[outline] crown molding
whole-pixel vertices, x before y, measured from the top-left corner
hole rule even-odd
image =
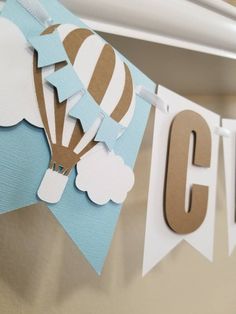
[[[196,4],[206,8],[220,14],[221,15],[228,17],[234,20],[236,19],[236,8],[228,3],[225,2],[221,0],[189,0],[192,2]]]
[[[116,2],[109,0],[62,0],[61,2],[84,20],[94,30],[148,41],[158,43],[174,46],[236,59],[236,9],[232,6],[220,0],[147,0],[120,0]]]

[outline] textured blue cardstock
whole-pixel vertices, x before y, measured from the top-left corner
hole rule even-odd
[[[36,128],[24,121],[16,126],[7,128],[0,128],[0,163],[1,167],[0,182],[0,210],[2,213],[40,202],[36,194],[41,181],[49,163],[50,157],[50,152],[43,129]],[[101,273],[111,242],[116,225],[120,214],[121,206],[110,202],[103,206],[99,206],[91,202],[85,193],[79,191],[75,186],[76,169],[70,176],[68,184],[60,202],[54,205],[48,205],[48,207],[58,220],[67,233],[80,249],[88,261],[99,275]],[[118,140],[115,148],[115,152],[123,157],[126,164],[133,167],[137,156],[148,118],[151,106],[137,96],[136,103],[136,108],[133,120],[123,136]],[[16,0],[8,0],[3,10],[2,15],[15,23],[22,31],[26,37],[35,36],[39,35],[43,30],[42,26],[26,11],[18,4]],[[52,18],[55,24],[62,23],[69,23],[84,27],[86,26],[74,15],[67,10],[57,0],[42,0],[41,2]],[[135,85],[142,85],[151,91],[155,91],[155,84],[141,72],[124,58],[131,71]]]
[[[95,121],[99,116],[101,110],[99,106],[95,101],[91,95],[88,94],[90,93],[85,93],[76,105],[70,110],[69,115],[74,118],[80,120],[82,127],[84,132],[87,132],[91,127]]]
[[[47,77],[46,80],[51,84],[56,87],[58,94],[59,101],[62,102],[66,100],[80,91],[83,87],[79,78],[75,72],[72,65],[70,64],[66,66],[65,66],[59,70],[56,71]]]
[[[105,143],[109,150],[111,151],[113,150],[119,135],[125,128],[120,124],[107,115],[95,101],[91,95],[87,91],[79,101],[72,109],[69,113],[69,115],[75,118],[80,120],[84,132],[87,132],[92,125],[99,116],[104,118],[101,124],[94,140],[96,141]]]
[[[118,135],[121,133],[124,128],[123,126],[115,121],[109,117],[105,117],[96,135],[95,140],[96,141],[105,143],[108,149],[111,151],[114,149],[117,139]]]

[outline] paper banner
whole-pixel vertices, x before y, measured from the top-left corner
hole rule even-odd
[[[0,186],[0,209],[2,213],[39,202],[36,192],[50,161],[50,152],[43,129],[36,128],[24,121],[15,126],[7,128],[0,128],[0,163],[1,167]],[[86,193],[78,191],[75,184],[77,174],[75,166],[71,171],[64,193],[59,203],[48,206],[64,229],[80,249],[97,273],[101,273],[111,242],[114,231],[120,214],[121,206],[111,201],[105,205],[99,206],[90,201]],[[145,129],[151,106],[140,98],[136,96],[133,119],[123,136],[119,138],[114,149],[114,153],[122,158],[126,165],[133,168]],[[43,30],[42,25],[14,0],[6,1],[3,12],[3,16],[18,26],[26,38],[40,35]],[[75,28],[87,28],[75,15],[66,10],[57,0],[42,0],[41,2],[56,24],[70,24],[67,29],[71,30],[71,25]],[[127,60],[119,55],[129,68],[135,85],[143,85],[147,90],[155,91],[155,84]],[[21,120],[27,117],[27,111],[20,110],[16,101],[12,111],[16,110],[21,112]],[[18,92],[18,81],[12,75],[11,89]],[[118,97],[122,90],[112,94],[108,93],[104,99],[104,104],[109,103],[111,95]],[[4,79],[0,74],[0,87],[4,86]],[[14,47],[14,38],[10,43],[17,52],[19,47]],[[70,108],[76,104],[71,99]],[[32,67],[33,60],[31,55],[29,61]],[[1,116],[4,122],[8,116]],[[4,107],[5,102],[1,102],[0,106]],[[74,127],[74,121],[72,121],[72,131]],[[122,122],[126,125],[127,119]],[[30,79],[33,83],[32,73]],[[81,71],[86,75],[86,71]],[[28,90],[33,87],[28,86]]]
[[[231,131],[230,137],[223,137],[224,159],[225,176],[226,194],[227,213],[228,233],[228,251],[230,256],[235,248],[236,242],[236,184],[236,120],[230,119],[222,119],[222,126],[227,129]]]
[[[215,218],[215,204],[217,171],[219,136],[214,133],[216,128],[220,123],[220,117],[216,114],[203,108],[163,87],[159,85],[158,92],[159,97],[169,106],[169,113],[164,113],[156,110],[153,145],[151,171],[147,213],[145,243],[143,269],[143,274],[146,274],[182,241],[185,240],[208,259],[212,262],[213,254],[214,222]],[[207,133],[208,126],[211,139],[211,148],[210,168],[193,165],[193,152],[194,138],[192,133],[190,139],[189,154],[187,170],[186,190],[184,203],[186,210],[189,206],[190,202],[190,190],[195,188],[192,192],[196,195],[196,187],[201,188],[206,191],[208,185],[208,194],[203,194],[193,202],[198,202],[204,205],[208,199],[206,214],[201,218],[203,222],[200,227],[191,233],[179,227],[181,232],[174,232],[175,227],[168,225],[168,219],[165,212],[164,203],[166,200],[166,180],[168,161],[168,155],[172,154],[173,144],[172,149],[168,148],[170,132],[174,127],[174,122],[186,110],[193,113],[189,116],[197,116],[194,123],[201,121],[201,125],[193,125],[193,128],[201,128],[203,124]],[[171,186],[176,187],[176,190],[169,191],[176,202],[180,202],[179,189],[183,183],[182,174],[179,169],[179,174],[175,176]],[[198,152],[195,152],[195,163],[203,160],[208,159],[209,153],[205,154],[208,150],[203,141],[200,145]],[[172,171],[178,172],[178,168],[182,162],[182,158],[186,158],[185,154],[181,155],[176,154],[176,160],[173,159],[173,163],[176,162],[175,169],[172,165]],[[180,127],[180,131],[182,131],[182,139],[184,140],[186,125],[192,124],[185,120]],[[174,143],[181,146],[180,152],[183,152],[182,145],[185,143]],[[194,207],[195,214],[198,206]],[[178,220],[178,216],[176,216],[174,221]],[[204,139],[201,133],[201,139]],[[173,136],[169,141],[173,140]]]

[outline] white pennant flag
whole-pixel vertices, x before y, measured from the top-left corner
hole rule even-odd
[[[228,250],[230,256],[235,248],[236,242],[236,195],[235,191],[236,187],[236,141],[236,136],[235,138],[236,130],[236,120],[227,119],[223,119],[222,122],[223,127],[231,131],[230,136],[223,139],[224,155],[225,174],[226,194],[227,212],[228,234]]]
[[[158,92],[159,96],[169,108],[169,113],[164,113],[156,110],[153,144],[152,159],[148,203],[147,213],[145,243],[143,269],[144,276],[173,249],[182,241],[185,240],[208,259],[212,262],[213,256],[214,228],[218,158],[219,138],[215,131],[220,125],[220,116],[186,99],[159,85]],[[166,169],[168,163],[168,174],[172,175],[171,184],[172,190],[168,195],[168,199],[170,203],[176,199],[178,203],[179,189],[183,175],[180,171],[178,175],[173,176],[173,171],[178,173],[179,169],[179,164],[183,163],[181,154],[175,157],[172,150],[168,149],[169,143],[170,130],[174,129],[174,121],[178,118],[179,124],[181,121],[181,115],[187,117],[189,114],[197,117],[197,120],[201,120],[199,131],[203,133],[199,137],[189,132],[190,140],[188,140],[186,168],[187,175],[185,175],[186,181],[182,188],[184,199],[182,198],[183,207],[188,208],[192,202],[195,207],[195,218],[199,218],[198,216],[201,210],[199,205],[199,201],[204,203],[203,199],[196,196],[195,191],[191,194],[191,190],[199,187],[204,189],[203,195],[205,199],[205,214],[199,227],[192,232],[186,230],[182,233],[176,231],[169,219],[166,215],[164,203],[167,196],[167,190],[166,179],[167,173]],[[207,151],[209,163],[208,167],[200,167],[197,161],[199,150],[199,144],[201,147],[201,155],[204,159]],[[180,218],[173,207],[172,217],[175,215],[173,223],[177,220],[181,224],[175,228],[182,228]],[[191,126],[189,119],[185,119],[181,125],[179,135],[187,124]],[[205,132],[210,145],[204,145]],[[172,169],[169,162],[170,156],[174,156],[172,164]],[[198,152],[196,152],[196,143],[198,140]],[[193,165],[193,157],[195,157],[195,163],[199,166]],[[174,145],[179,147],[183,146],[181,140],[179,145]],[[185,208],[184,215],[188,214]],[[205,129],[201,128],[201,122]],[[195,156],[193,148],[195,146]],[[176,190],[172,188],[176,186]]]

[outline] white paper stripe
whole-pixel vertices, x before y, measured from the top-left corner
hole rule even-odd
[[[125,69],[123,61],[115,54],[115,66],[114,71],[106,92],[100,105],[103,110],[109,115],[113,112],[115,108],[118,104],[121,97],[123,93],[125,85],[125,81],[126,77],[125,73]]]
[[[104,46],[104,42],[102,40],[98,40],[98,37],[95,35],[91,35],[85,40],[80,49],[78,53],[73,67],[86,88],[88,87],[94,71],[96,65],[102,50]],[[63,138],[62,140],[63,146],[68,146],[74,130],[76,123],[76,119],[69,117],[68,113],[72,108],[80,99],[81,95],[76,95],[67,101],[66,113],[65,117],[63,134]],[[78,151],[78,148],[74,149]]]

